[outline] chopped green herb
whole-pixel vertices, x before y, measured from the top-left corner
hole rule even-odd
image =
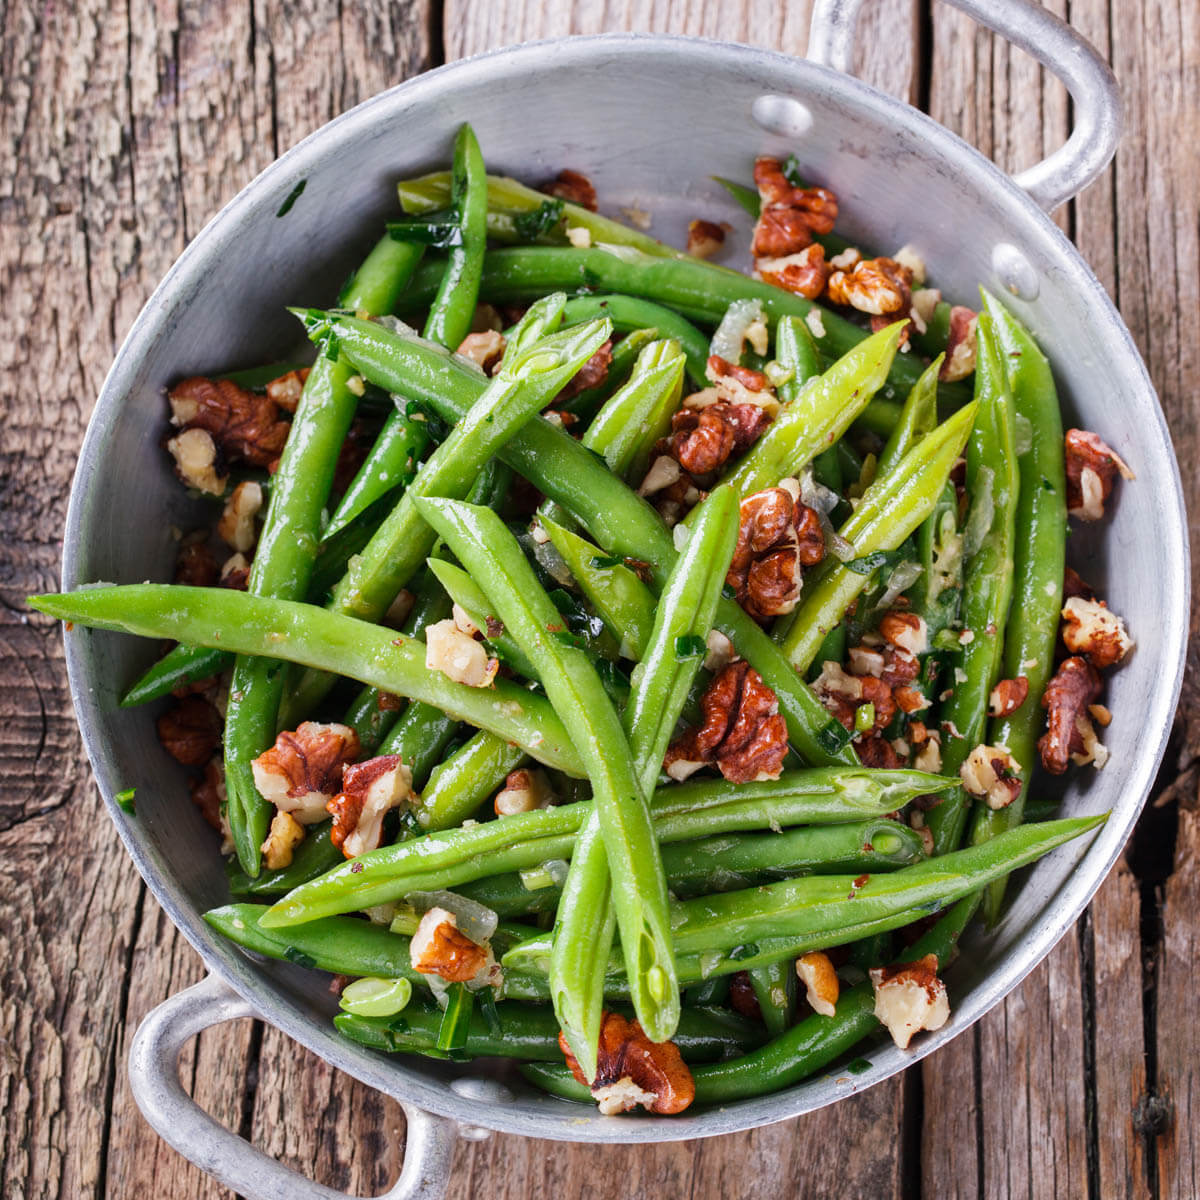
[[[854,1060],[846,1066],[847,1071],[852,1074],[857,1075],[865,1073],[871,1069],[872,1064],[868,1059],[860,1057]]]
[[[757,944],[753,943],[746,943],[735,947],[730,951],[728,956],[731,961],[741,961],[759,954],[759,948]]]
[[[435,1045],[437,1050],[442,1051],[460,1050],[465,1046],[469,1030],[473,1008],[473,995],[466,987],[464,983],[453,983],[448,990],[446,1007],[439,1027]]]
[[[278,209],[276,215],[278,219],[285,216],[292,208],[305,189],[307,181],[303,179],[297,183]]]
[[[283,952],[283,957],[288,961],[300,966],[311,969],[316,968],[316,963],[315,959],[305,952],[294,946],[287,946]]]
[[[126,813],[131,816],[135,815],[135,789],[132,788],[121,791],[115,794],[114,799],[117,805]]]
[[[694,634],[680,636],[675,638],[674,645],[675,658],[680,661],[684,661],[699,657],[704,657],[707,652],[706,640]]]

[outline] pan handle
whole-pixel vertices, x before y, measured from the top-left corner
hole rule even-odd
[[[241,1139],[200,1108],[183,1089],[178,1074],[179,1053],[189,1040],[212,1026],[237,1018],[258,1016],[252,1006],[212,975],[166,1000],[145,1017],[132,1040],[128,1068],[133,1095],[143,1115],[161,1137],[200,1168],[249,1200],[349,1200],[348,1194],[308,1180]],[[404,1104],[408,1137],[399,1181],[378,1200],[441,1200],[448,1186],[450,1162],[457,1134],[456,1123]]]
[[[1013,177],[1043,210],[1050,212],[1079,193],[1099,176],[1114,154],[1120,135],[1122,113],[1119,89],[1111,69],[1095,48],[1063,21],[1033,0],[944,0],[1029,54],[1065,83],[1074,102],[1073,129],[1066,143],[1039,163]],[[850,72],[855,29],[863,0],[815,0],[807,55],[810,60],[843,72]]]

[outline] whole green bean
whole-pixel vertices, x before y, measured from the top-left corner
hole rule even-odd
[[[776,361],[791,372],[790,378],[780,384],[777,390],[780,401],[785,406],[791,405],[807,382],[822,372],[821,356],[811,331],[804,320],[793,316],[780,318],[776,327],[774,352]],[[816,453],[813,459],[814,478],[823,485],[839,492],[843,486],[835,446]]]
[[[351,368],[321,355],[307,377],[270,490],[269,499],[246,587],[251,594],[298,601],[307,594],[337,459],[356,409],[356,396],[348,387]],[[239,861],[249,875],[257,875],[272,807],[255,789],[250,762],[273,742],[285,675],[273,661],[241,658],[234,663],[223,736],[228,823]],[[412,252],[385,237],[377,244],[358,271],[347,292],[352,307],[371,313],[388,312],[416,264]]]
[[[669,1038],[678,1021],[679,999],[666,916],[666,886],[644,792],[638,782],[622,727],[593,666],[582,652],[556,639],[553,631],[562,629],[562,620],[541,587],[511,533],[491,511],[453,501],[422,498],[421,510],[463,562],[474,565],[503,622],[537,667],[548,696],[568,728],[591,781],[612,879],[612,898],[627,955],[627,973],[639,1019],[653,1041]]]
[[[857,508],[840,530],[841,536],[852,543],[859,558],[899,547],[932,511],[967,438],[976,413],[974,404],[960,411],[918,442],[890,473],[877,479],[863,496]],[[839,623],[849,605],[865,587],[872,571],[861,573],[845,563],[836,563],[818,574],[803,598],[781,647],[796,672],[807,672],[828,632]]]
[[[999,676],[1013,586],[1015,522],[1019,491],[1013,403],[1008,378],[991,318],[985,314],[979,318],[976,381],[978,409],[967,450],[966,482],[970,503],[964,534],[964,579],[961,603],[964,645],[961,651],[954,690],[940,710],[943,773],[954,778],[972,750],[983,741],[989,695]],[[960,845],[968,813],[966,791],[959,785],[927,815],[937,854]]]
[[[393,631],[308,605],[218,589],[148,584],[121,587],[85,588],[73,593],[30,597],[29,604],[47,614],[82,625],[201,644],[221,645],[240,653],[294,662],[322,671],[335,671],[388,691],[433,705],[458,719],[489,730],[524,747],[537,759],[574,774],[582,774],[581,762],[562,725],[545,698],[500,678],[489,688],[468,688],[425,666],[425,646],[420,640],[397,637]]]
[[[972,817],[970,840],[977,843],[1021,822],[1037,757],[1037,740],[1043,721],[1038,702],[1051,675],[1061,609],[1067,520],[1061,411],[1049,363],[1028,332],[991,294],[983,293],[984,311],[989,316],[1002,361],[1006,365],[1016,416],[1029,422],[1030,437],[1017,456],[1020,480],[1015,519],[1013,596],[1004,638],[1003,674],[1008,678],[1025,677],[1028,683],[1028,699],[1009,716],[989,722],[988,744],[1006,746],[1021,766],[1021,791],[1010,806],[996,811],[978,803]],[[984,900],[985,918],[992,924],[998,918],[1006,881],[998,880],[988,888]]]

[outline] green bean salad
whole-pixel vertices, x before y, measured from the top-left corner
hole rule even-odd
[[[751,185],[721,180],[752,221],[753,275],[718,265],[730,227],[697,216],[681,251],[599,211],[592,182],[573,169],[536,188],[488,173],[472,129],[461,128],[450,169],[400,183],[398,211],[330,310],[295,309],[316,359],[176,382],[164,448],[184,486],[213,500],[213,523],[181,537],[175,580],[32,597],[31,606],[71,623],[178,643],[124,694],[125,707],[157,702],[159,740],[192,773],[192,799],[223,840],[231,900],[205,919],[245,949],[335,975],[340,1033],[376,1050],[459,1060],[505,1055],[536,1087],[601,1109],[670,1114],[786,1088],[888,1032],[899,1047],[947,1022],[952,1002],[942,976],[968,923],[1000,915],[1007,876],[1104,819],[1061,819],[1030,784],[1105,759],[1103,679],[1133,648],[1123,622],[1064,561],[1068,519],[1099,520],[1126,465],[1094,432],[1064,429],[1051,369],[1031,336],[997,298],[982,292],[979,311],[944,301],[912,246],[881,257],[838,237],[836,192],[805,180],[796,160],[757,159]]]

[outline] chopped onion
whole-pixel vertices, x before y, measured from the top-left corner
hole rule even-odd
[[[806,466],[798,477],[800,488],[800,497],[803,503],[821,514],[831,513],[836,507],[840,498],[835,491],[816,482],[811,466]]]
[[[880,609],[889,609],[897,598],[917,581],[923,573],[924,568],[919,564],[911,560],[905,560],[898,564],[891,573],[886,590],[881,597],[878,603]]]
[[[1026,454],[1033,448],[1033,434],[1032,425],[1028,417],[1019,412],[1014,415],[1015,432],[1014,451],[1019,456]]]
[[[732,302],[727,309],[711,340],[709,353],[732,363],[737,363],[741,356],[748,329],[757,320],[763,319],[763,306],[760,299],[740,299]]]
[[[455,916],[458,929],[469,939],[479,945],[487,943],[495,933],[499,919],[496,912],[477,902],[447,890],[411,892],[406,898],[416,911],[423,913],[435,907],[443,908]]]
[[[562,886],[565,882],[569,866],[568,861],[561,859],[545,861],[537,867],[524,870],[518,873],[522,883],[527,891],[535,891],[554,886]]]

